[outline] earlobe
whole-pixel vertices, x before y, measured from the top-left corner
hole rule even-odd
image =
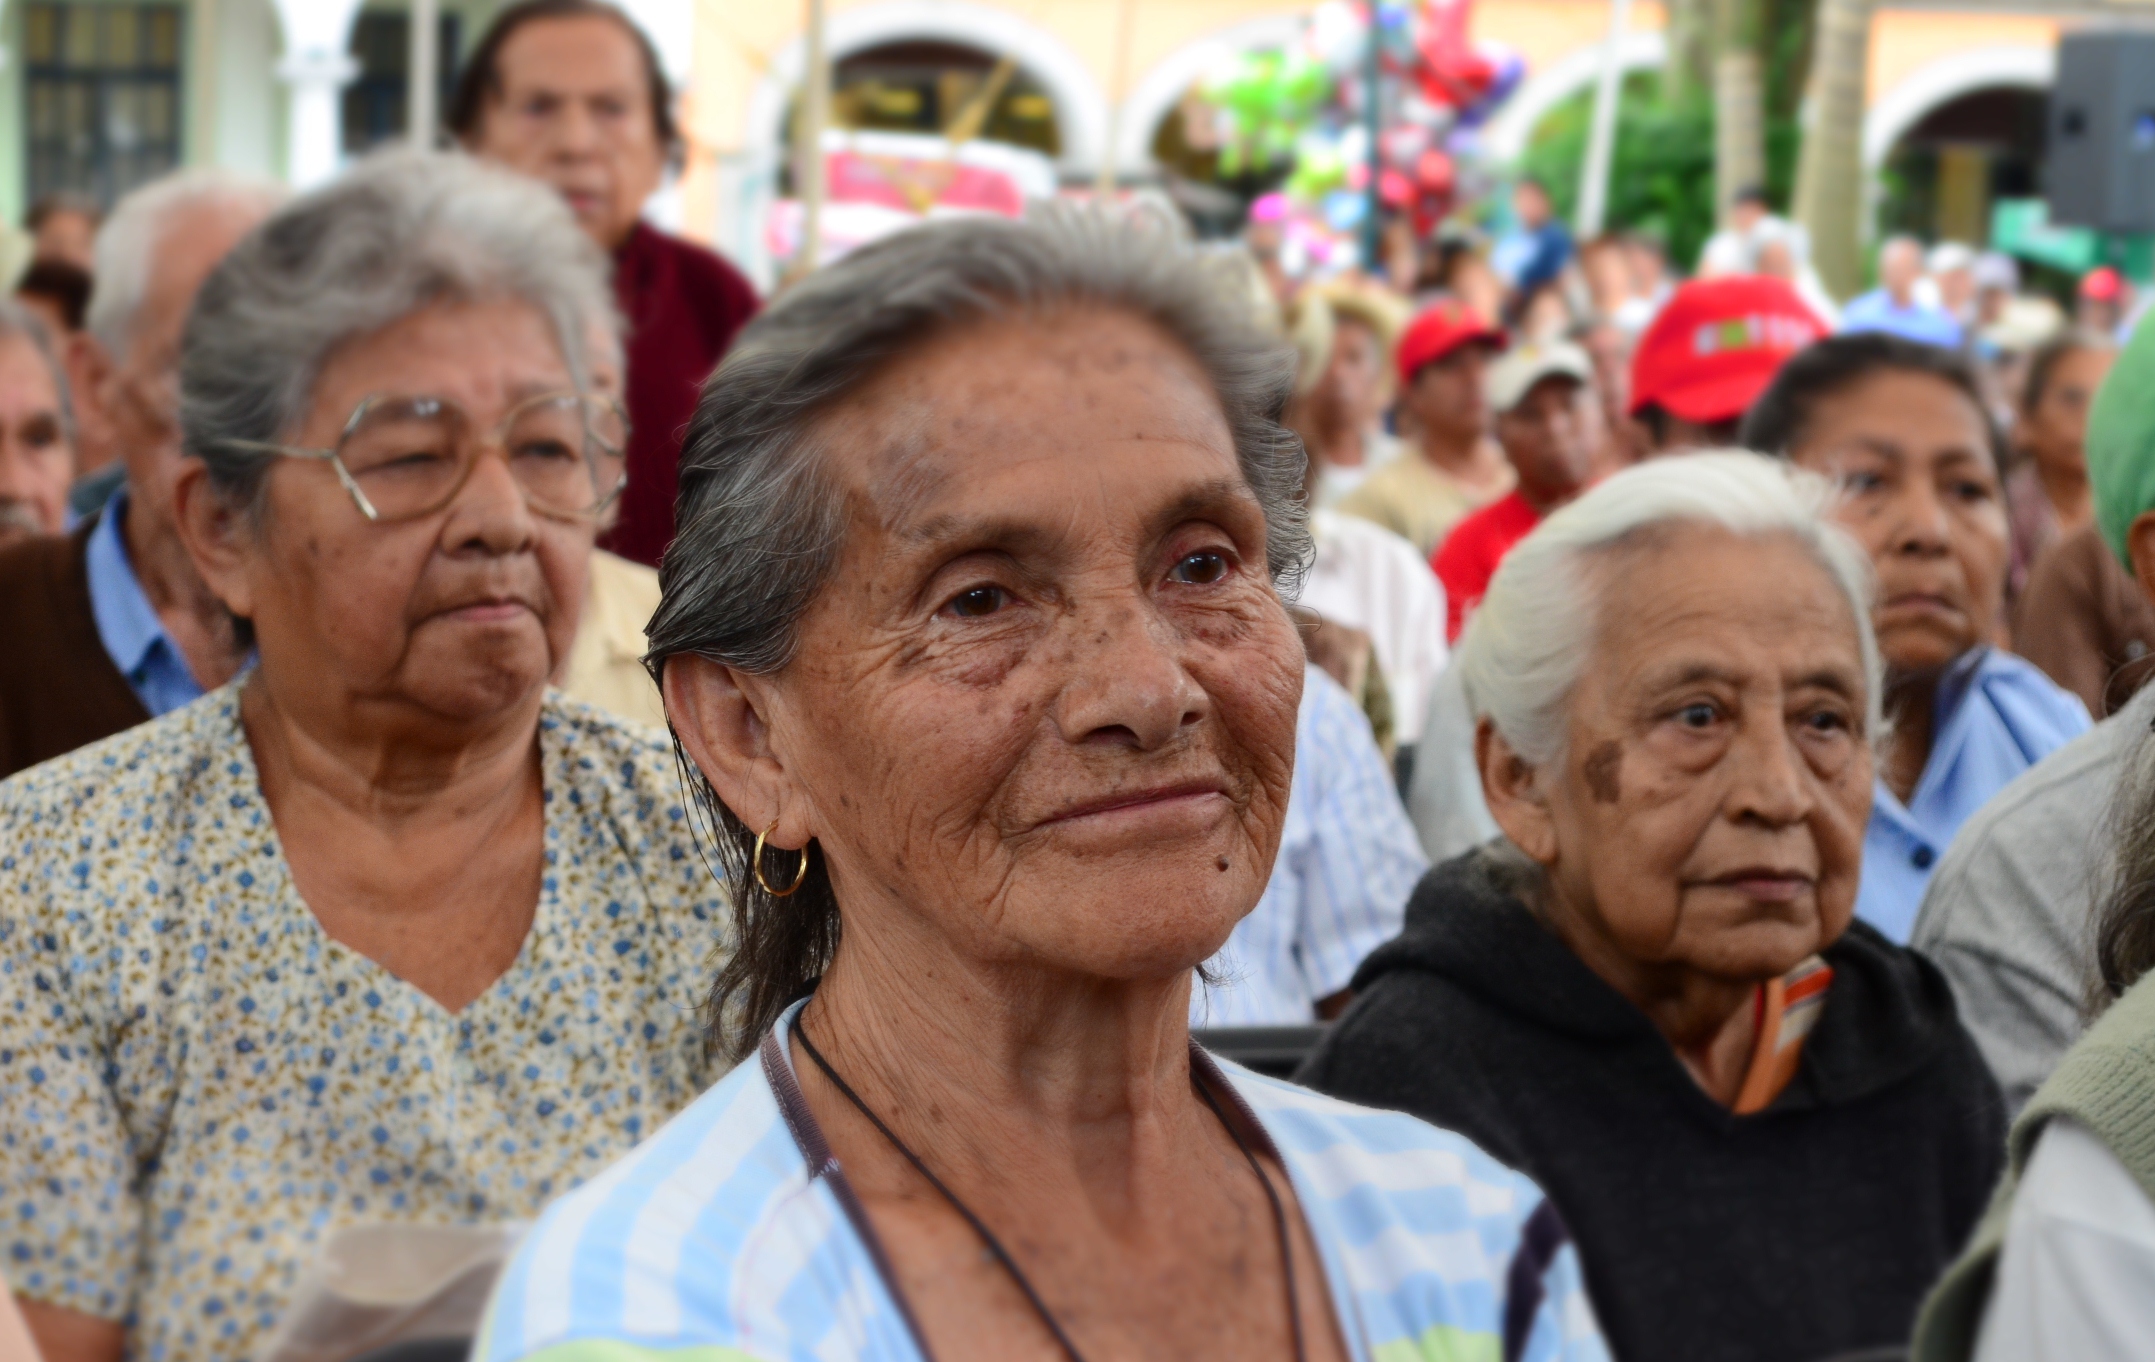
[[[787,850],[805,846],[815,835],[806,806],[780,757],[773,752],[764,712],[771,698],[764,680],[700,655],[684,654],[668,658],[663,669],[662,689],[668,718],[684,750],[724,805],[756,830],[770,829],[769,845]]]
[[[173,486],[174,516],[180,537],[199,575],[227,610],[239,618],[251,619],[255,611],[251,584],[247,574],[246,514],[229,506],[210,484],[206,466],[196,459],[186,459]]]
[[[1552,864],[1556,855],[1553,822],[1545,795],[1540,788],[1537,769],[1516,752],[1486,717],[1477,722],[1475,751],[1485,799],[1494,820],[1508,839],[1539,864]]]

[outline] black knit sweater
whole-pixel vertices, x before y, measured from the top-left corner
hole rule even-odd
[[[1836,975],[1794,1081],[1766,1111],[1738,1118],[1703,1093],[1646,1017],[1571,954],[1519,901],[1517,870],[1490,851],[1476,851],[1431,870],[1409,903],[1404,933],[1371,956],[1354,979],[1355,1002],[1299,1075],[1310,1086],[1357,1103],[1399,1109],[1461,1133],[1536,1179],[1557,1205],[1578,1244],[1594,1308],[1619,1362],[1805,1362],[1906,1341],[1922,1298],[1972,1231],[2002,1165],[2004,1118],[1998,1089],[1956,1016],[1947,984],[1928,962],[1858,924],[1824,954]]]

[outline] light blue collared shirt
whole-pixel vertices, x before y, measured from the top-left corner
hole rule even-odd
[[[1887,290],[1881,288],[1853,299],[1842,311],[1840,331],[1844,333],[1871,331],[1889,333],[1907,339],[1951,349],[1959,348],[1963,335],[1960,323],[1944,309],[1915,302],[1903,308],[1896,304]]]
[[[1401,802],[1391,767],[1376,744],[1367,719],[1346,691],[1316,667],[1308,665],[1297,719],[1295,764],[1279,849],[1266,890],[1210,963],[1219,983],[1193,985],[1190,1012],[1192,1026],[1307,1025],[1315,1020],[1314,1003],[1346,988],[1364,957],[1400,932],[1407,900],[1429,864]]]
[[[200,698],[204,692],[143,591],[130,562],[121,526],[129,502],[124,488],[108,501],[86,545],[86,567],[93,614],[102,645],[152,718],[163,715]]]
[[[2083,703],[2024,659],[1984,646],[1955,663],[1938,684],[1932,751],[1906,806],[1879,780],[1865,841],[1856,915],[1897,943],[1907,943],[1933,869],[1964,821],[2020,773],[2092,726]]]

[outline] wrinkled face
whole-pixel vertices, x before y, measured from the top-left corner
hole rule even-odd
[[[1890,670],[1920,674],[1942,667],[1993,636],[2002,601],[2008,557],[2008,530],[2001,489],[1983,416],[1956,386],[1930,375],[1888,370],[1859,380],[1817,403],[1790,454],[1793,461],[1836,480],[1846,494],[1835,515],[1869,550],[1879,579],[1873,626]]]
[[[1600,429],[1591,388],[1568,376],[1550,376],[1535,383],[1517,405],[1497,418],[1497,435],[1525,493],[1539,504],[1552,504],[1578,494],[1591,477]]]
[[[1881,249],[1878,266],[1881,284],[1897,297],[1903,297],[1923,275],[1924,263],[1920,245],[1905,239],[1895,239]]]
[[[2096,393],[2115,360],[2114,350],[2076,349],[2058,358],[2051,366],[2042,391],[2034,405],[2022,418],[2021,440],[2030,452],[2043,466],[2084,473],[2086,422]]]
[[[1303,652],[1265,566],[1265,515],[1243,478],[1219,404],[1194,360],[1147,324],[1116,313],[1087,311],[974,325],[916,347],[828,418],[827,469],[844,499],[848,526],[837,570],[803,622],[796,659],[778,675],[766,716],[770,744],[801,791],[850,925],[866,910],[912,914],[971,959],[1043,964],[1115,979],[1166,978],[1209,957],[1262,893],[1276,849],[1290,784]]]
[[[207,202],[174,212],[157,234],[144,293],[131,322],[125,353],[115,356],[98,384],[97,400],[127,467],[131,515],[139,514],[162,526],[171,523],[172,486],[182,464],[178,418],[180,342],[188,312],[202,283],[233,246],[267,214],[261,207]]]
[[[487,452],[451,504],[425,517],[385,523],[366,520],[327,462],[284,458],[268,474],[265,509],[254,529],[240,531],[245,552],[236,573],[211,582],[230,607],[255,623],[264,673],[313,682],[320,695],[415,709],[452,723],[480,721],[534,698],[573,642],[595,530],[589,522],[542,517],[531,510],[498,447]],[[307,417],[284,441],[298,447],[333,448],[354,408],[369,396],[441,396],[462,406],[477,431],[493,431],[512,407],[532,396],[575,389],[567,366],[544,315],[520,301],[432,306],[334,351],[317,379]]]
[[[1729,980],[1764,980],[1784,973],[1843,933],[1852,915],[1872,790],[1872,763],[1865,732],[1865,684],[1855,617],[1829,575],[1799,544],[1784,538],[1746,539],[1719,529],[1681,526],[1607,561],[1606,618],[1573,696],[1563,767],[1546,787],[1551,839],[1540,859],[1550,868],[1552,888],[1587,925],[1633,962],[1686,968]]]
[[[1490,352],[1486,344],[1467,343],[1416,371],[1406,393],[1406,404],[1418,425],[1454,442],[1474,440],[1489,431],[1491,419],[1485,378]]]
[[[1356,318],[1341,317],[1337,320],[1333,349],[1327,376],[1331,383],[1344,420],[1359,427],[1375,418],[1381,403],[1382,376],[1385,359],[1382,342],[1370,326]]]
[[[0,541],[26,534],[57,534],[63,530],[68,488],[73,475],[73,452],[64,434],[59,390],[51,368],[27,336],[17,334],[0,337]]]
[[[662,176],[666,152],[654,123],[649,82],[638,45],[617,21],[601,16],[578,16],[528,22],[517,29],[501,47],[497,62],[499,88],[482,115],[471,150],[548,183],[563,195],[582,227],[605,248],[612,249],[627,236]]]

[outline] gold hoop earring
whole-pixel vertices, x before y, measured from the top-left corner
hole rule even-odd
[[[788,897],[800,889],[808,871],[810,855],[808,847],[804,846],[799,852],[799,863],[797,872],[789,886],[784,889],[775,888],[765,876],[762,863],[766,840],[777,824],[775,818],[770,826],[757,836],[752,857],[752,872],[757,882],[765,892],[776,898]]]

